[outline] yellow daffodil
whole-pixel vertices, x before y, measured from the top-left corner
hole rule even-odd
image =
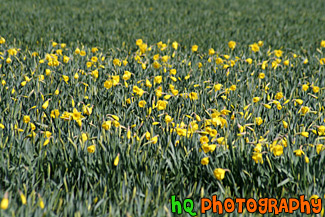
[[[201,164],[204,165],[208,165],[209,161],[209,157],[205,157],[201,159]]]
[[[115,159],[114,162],[114,166],[117,166],[119,162],[119,154],[118,154]]]
[[[2,210],[6,210],[7,209],[9,205],[8,192],[6,192],[3,199],[1,200],[0,207]]]
[[[214,176],[219,180],[223,180],[225,176],[225,172],[227,172],[225,170],[221,168],[218,168],[214,170]]]
[[[96,149],[96,145],[92,145],[87,147],[87,151],[90,153],[94,153]]]

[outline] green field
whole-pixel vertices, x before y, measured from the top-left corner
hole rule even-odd
[[[206,215],[200,214],[200,199],[216,194],[221,202],[228,198],[297,198],[304,194],[306,200],[319,197],[325,205],[325,112],[325,2],[321,0],[307,1],[298,0],[285,2],[278,0],[269,1],[243,0],[216,1],[210,0],[169,1],[55,0],[5,0],[0,3],[0,216],[191,216],[187,214],[177,215],[171,212],[171,196],[176,195],[177,200],[192,199],[197,216],[216,216],[212,213]],[[224,216],[261,216],[244,210],[243,214],[229,213]],[[293,216],[305,216],[297,211]],[[324,216],[324,207],[322,213],[312,216]]]

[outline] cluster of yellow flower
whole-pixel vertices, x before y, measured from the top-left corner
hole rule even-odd
[[[2,200],[1,199],[0,207],[3,211],[4,210],[8,209],[9,205],[9,196],[8,192],[6,192]],[[22,204],[25,205],[27,204],[27,199],[24,193],[20,191],[17,193],[19,193],[21,201]],[[38,206],[42,209],[44,209],[45,206],[42,198],[40,195],[41,194],[38,194],[38,198],[39,198],[38,202]]]
[[[251,144],[252,158],[255,162],[263,164],[263,154],[271,153],[275,156],[282,156],[288,144],[295,145],[296,139],[303,142],[299,136],[309,139],[311,131],[318,138],[325,135],[325,126],[320,124],[322,116],[313,116],[314,122],[306,126],[304,117],[308,115],[319,115],[324,109],[319,103],[319,94],[325,89],[316,84],[323,84],[317,79],[306,80],[307,71],[303,70],[303,66],[308,65],[310,58],[282,50],[263,50],[264,42],[260,41],[249,45],[250,52],[253,56],[249,58],[244,55],[236,56],[237,43],[233,40],[228,43],[229,53],[222,54],[211,47],[206,54],[199,51],[199,45],[193,45],[188,53],[178,42],[168,43],[159,42],[150,46],[141,39],[136,40],[137,51],[124,57],[108,56],[96,47],[89,49],[76,47],[73,52],[63,43],[52,42],[51,53],[38,52],[26,53],[17,48],[9,48],[4,38],[0,37],[0,68],[2,68],[1,83],[14,102],[23,97],[28,98],[34,91],[36,96],[42,96],[33,101],[33,106],[28,111],[24,110],[23,123],[28,124],[28,129],[18,128],[19,120],[14,126],[18,133],[30,129],[29,137],[37,137],[35,122],[44,123],[46,118],[61,119],[65,122],[74,121],[80,128],[80,137],[83,144],[89,140],[87,132],[83,131],[83,121],[92,126],[100,126],[104,131],[109,131],[113,126],[126,134],[128,140],[132,140],[132,133],[138,142],[145,137],[150,144],[157,144],[160,137],[166,133],[177,135],[175,146],[186,139],[198,138],[200,145],[199,150],[203,156],[200,164],[208,166],[210,157],[218,148],[227,149],[243,138],[246,144]],[[100,123],[89,121],[88,117],[92,116],[95,103],[107,99],[122,109],[132,107],[133,117],[142,124],[127,126],[124,117],[117,113],[108,115]],[[318,143],[302,145],[293,152],[297,156],[305,155],[305,163],[310,162],[305,151],[314,146],[318,154],[324,150],[325,145]],[[283,130],[277,135],[268,136],[272,116],[278,119],[272,128],[278,123],[282,123]],[[283,76],[289,76],[297,69],[304,72],[298,75],[300,83],[295,83],[291,79],[283,80]],[[56,132],[41,131],[45,136],[44,146],[49,144]],[[216,178],[222,180],[227,169],[218,168],[213,171]],[[317,69],[324,67],[325,59],[314,55],[312,61],[318,60]],[[151,132],[141,129],[142,125],[160,128]],[[86,147],[89,153],[96,152],[96,143]],[[20,74],[13,72],[20,66],[28,69]],[[0,123],[0,130],[11,126],[5,123]],[[119,160],[119,153],[113,163],[117,167]],[[234,141],[229,141],[229,135],[239,131],[232,137]],[[107,111],[102,110],[98,115],[103,117]],[[288,141],[288,134],[293,134],[293,140]],[[320,48],[325,48],[325,41],[321,41]],[[47,117],[47,109],[51,108],[49,117]],[[189,119],[188,123],[184,122],[185,117]],[[36,113],[27,114],[35,109]],[[278,115],[274,115],[278,111],[283,111]],[[291,118],[295,115],[295,124]],[[81,101],[76,104],[73,99]],[[98,95],[100,100],[93,99]],[[122,125],[119,118],[123,119]],[[209,101],[209,107],[205,107]],[[138,130],[132,130],[137,126]]]

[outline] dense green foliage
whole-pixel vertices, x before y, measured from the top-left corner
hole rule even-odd
[[[142,38],[150,44],[159,41],[175,40],[185,45],[198,44],[204,48],[214,47],[219,48],[231,39],[242,44],[252,43],[253,41],[262,40],[268,45],[275,47],[287,46],[293,49],[307,48],[318,44],[325,34],[325,29],[322,25],[325,21],[324,9],[325,2],[321,0],[307,1],[300,0],[283,2],[279,0],[271,1],[242,0],[220,1],[202,0],[190,1],[178,0],[158,1],[152,0],[136,1],[120,0],[122,1],[88,0],[48,0],[44,1],[40,0],[33,1],[29,0],[16,0],[12,1],[0,1],[0,8],[1,20],[0,25],[1,35],[9,40],[17,39],[17,43],[23,46],[35,47],[36,41],[40,41],[42,45],[47,45],[48,41],[52,40],[69,43],[78,42],[93,46],[99,46],[105,48],[120,47],[124,41],[128,46],[138,38]]]
[[[266,1],[244,0],[215,1],[211,0],[193,1],[160,1],[48,0],[5,0],[0,3],[0,200],[8,195],[9,205],[6,210],[0,209],[1,216],[170,216],[170,195],[176,195],[178,199],[193,198],[199,216],[199,199],[217,194],[220,200],[230,197],[297,197],[304,194],[308,200],[314,194],[324,199],[325,191],[325,126],[324,108],[325,96],[325,41],[324,14],[325,2],[320,0],[310,1]],[[225,177],[219,180],[214,172],[216,168],[226,169]],[[210,151],[205,152],[204,135],[209,141]],[[19,191],[26,196],[27,202],[23,206]],[[201,165],[203,157],[209,157],[209,164]],[[133,73],[128,80],[125,71]],[[173,120],[167,122],[167,113]],[[198,50],[193,49],[192,45],[198,45]],[[142,109],[140,101],[146,101]],[[303,150],[302,157],[296,151]],[[233,48],[229,41],[236,42]],[[238,216],[234,213],[227,216]]]

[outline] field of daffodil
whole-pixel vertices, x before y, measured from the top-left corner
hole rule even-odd
[[[37,25],[43,18],[28,25],[36,30],[28,30],[25,35],[12,34],[25,26],[18,27],[21,17],[10,21],[5,15],[6,22],[0,24],[0,195],[1,204],[0,216],[172,216],[170,205],[171,194],[182,200],[190,198],[196,201],[195,208],[198,212],[200,198],[217,194],[220,201],[226,198],[295,197],[303,194],[307,198],[325,198],[325,35],[311,36],[304,41],[305,35],[291,36],[279,35],[293,40],[288,45],[265,37],[253,31],[241,39],[237,33],[232,37],[226,33],[219,42],[199,34],[190,40],[190,35],[197,33],[195,28],[183,38],[181,32],[161,34],[156,40],[157,33],[137,32],[133,35],[121,35],[121,41],[117,40],[118,28],[110,39],[98,33],[98,39],[78,41],[101,30],[101,25],[95,24],[93,32],[78,32],[87,35],[76,36],[76,30],[67,30],[63,24],[57,28],[66,30],[62,36],[53,23],[53,37],[40,33]],[[4,8],[12,8],[6,14],[15,14],[13,7],[21,3],[9,2],[1,3]],[[135,11],[152,11],[156,6],[152,1],[143,9],[135,7]],[[207,2],[203,1],[198,10],[210,12]],[[59,1],[56,11],[62,11],[66,3]],[[306,10],[319,10],[306,3]],[[97,4],[92,10],[103,13]],[[71,4],[67,11],[79,10]],[[32,10],[30,6],[23,9],[22,14]],[[200,15],[197,22],[203,22],[205,15]],[[69,15],[63,13],[62,20]],[[124,19],[123,26],[128,26]]]

